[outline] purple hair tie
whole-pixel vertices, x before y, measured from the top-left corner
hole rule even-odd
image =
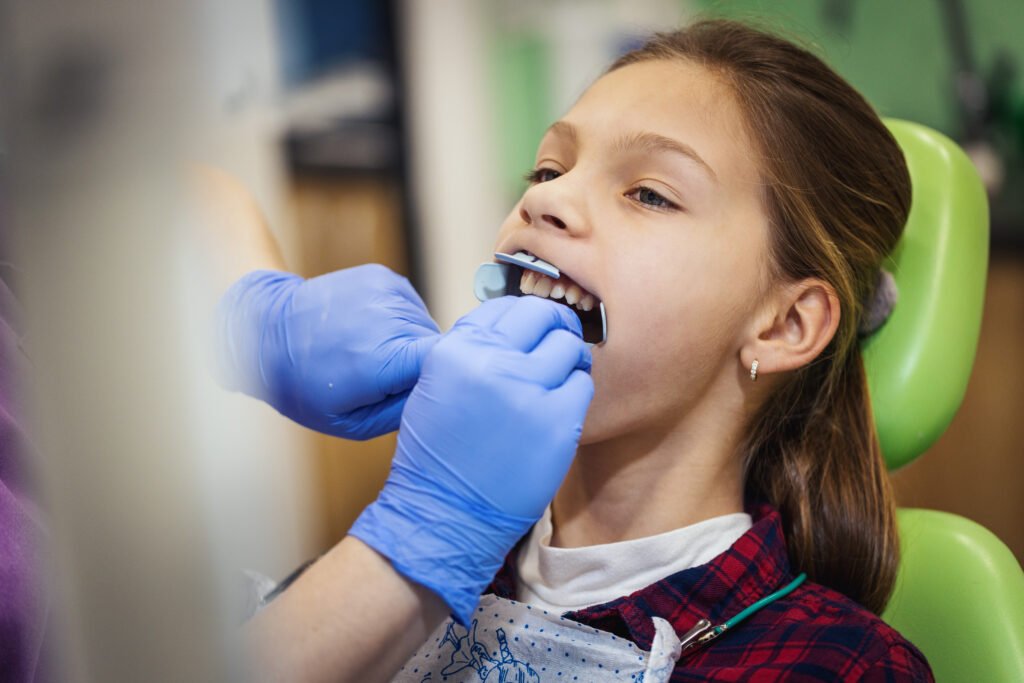
[[[859,336],[866,336],[870,335],[883,325],[890,315],[898,299],[898,290],[893,274],[880,267],[876,284],[871,297],[864,308],[862,320],[858,328]]]

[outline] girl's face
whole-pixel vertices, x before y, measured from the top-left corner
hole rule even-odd
[[[648,61],[617,69],[598,80],[565,116],[547,131],[537,152],[533,183],[502,225],[495,249],[510,253],[524,249],[557,266],[564,276],[605,303],[608,325],[607,342],[593,348],[595,394],[580,443],[596,443],[642,430],[670,428],[706,401],[727,401],[725,391],[735,397],[750,368],[741,367],[738,351],[753,328],[752,318],[761,297],[768,223],[760,201],[760,186],[751,145],[744,134],[740,111],[728,87],[702,66],[680,61]]]

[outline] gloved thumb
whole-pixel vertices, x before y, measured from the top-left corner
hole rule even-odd
[[[383,396],[389,396],[406,392],[414,386],[419,378],[424,361],[434,346],[441,338],[439,332],[418,337],[407,337],[395,341],[391,349],[391,354],[384,363],[378,375],[378,386]]]

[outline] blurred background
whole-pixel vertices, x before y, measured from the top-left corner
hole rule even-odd
[[[869,99],[882,115],[925,123],[956,139],[974,159],[990,193],[992,220],[990,276],[976,367],[963,405],[947,432],[924,457],[893,475],[900,505],[952,511],[989,527],[1024,561],[1024,236],[1024,6],[1019,0],[791,0],[786,2],[681,0],[231,0],[178,2],[6,0],[0,4],[0,219],[13,288],[26,309],[26,348],[39,377],[33,379],[39,473],[62,571],[53,579],[68,610],[71,667],[96,680],[135,680],[140,671],[168,671],[167,680],[217,680],[221,644],[216,618],[154,638],[154,614],[179,615],[181,624],[223,598],[233,570],[250,567],[278,579],[339,540],[385,479],[394,437],[354,444],[305,432],[254,401],[219,391],[208,379],[196,325],[194,268],[181,242],[186,229],[178,179],[182,165],[198,160],[219,165],[240,178],[261,204],[293,270],[307,277],[366,262],[381,262],[412,278],[443,330],[475,305],[470,285],[476,264],[488,258],[498,226],[521,193],[540,135],[615,58],[654,30],[673,28],[699,14],[752,19],[808,43]],[[186,643],[196,654],[181,661]]]

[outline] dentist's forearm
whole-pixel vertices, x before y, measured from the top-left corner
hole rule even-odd
[[[250,650],[251,679],[261,681],[292,681],[302,683],[388,681],[449,613],[438,595],[396,573],[388,560],[354,537],[347,537],[312,566],[276,599],[245,626],[243,635]]]
[[[254,270],[286,270],[286,265],[279,246],[256,200],[238,180],[228,173],[216,167],[201,165],[192,170],[192,184],[196,206],[196,236],[207,264],[206,268],[210,290],[215,300],[243,275]]]

